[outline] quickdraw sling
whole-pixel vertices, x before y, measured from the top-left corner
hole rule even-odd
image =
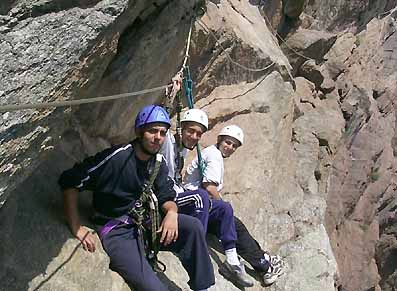
[[[159,272],[165,272],[166,267],[163,263],[159,261],[157,257],[159,251],[158,232],[160,225],[160,219],[158,201],[152,189],[155,180],[158,174],[162,159],[162,154],[157,154],[154,166],[148,182],[144,186],[140,199],[137,200],[133,208],[131,208],[128,214],[134,221],[138,228],[139,236],[142,240],[143,245],[145,246],[146,256],[154,271]],[[149,213],[149,223],[145,224],[145,218],[148,216],[144,214],[147,210]]]
[[[177,104],[176,108],[177,116],[176,132],[175,139],[177,146],[176,159],[177,159],[176,163],[177,169],[175,173],[175,180],[178,185],[182,185],[182,172],[184,165],[184,158],[182,154],[183,149],[184,149],[182,141],[181,117],[180,115],[182,108],[182,103],[180,93],[179,91],[176,97],[177,97]]]

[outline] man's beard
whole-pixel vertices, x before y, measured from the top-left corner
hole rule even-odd
[[[142,151],[146,154],[152,156],[154,156],[160,151],[161,147],[158,148],[160,149],[155,152],[152,152],[146,149],[146,147],[145,147],[142,139],[139,139],[139,145]]]

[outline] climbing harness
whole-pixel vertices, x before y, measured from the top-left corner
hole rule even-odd
[[[153,269],[158,272],[164,272],[166,269],[166,265],[159,261],[157,257],[159,251],[159,247],[158,232],[160,225],[160,221],[158,201],[156,196],[152,190],[154,182],[158,174],[163,156],[161,154],[157,154],[153,171],[147,184],[145,184],[141,195],[141,199],[142,205],[137,212],[135,207],[132,209],[134,213],[130,213],[131,216],[136,215],[140,220],[137,226],[140,231],[141,237],[145,246],[147,258]],[[151,232],[143,225],[144,219],[144,211],[149,208],[150,228]]]
[[[135,200],[133,207],[123,216],[113,219],[108,222],[100,229],[99,234],[101,239],[113,229],[121,224],[136,224],[138,231],[138,236],[141,241],[141,243],[144,247],[145,254],[154,271],[159,272],[164,272],[166,268],[165,264],[158,260],[159,244],[158,232],[160,225],[160,218],[158,200],[152,189],[155,180],[158,174],[163,156],[157,153],[154,165],[152,168],[152,172],[148,181],[144,186],[139,199]]]

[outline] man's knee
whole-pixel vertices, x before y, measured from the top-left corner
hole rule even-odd
[[[179,232],[189,232],[193,233],[202,234],[204,235],[204,229],[202,224],[200,220],[195,217],[182,214],[178,214],[178,224]]]
[[[123,262],[114,262],[111,257],[110,269],[116,272],[125,280],[129,287],[133,290],[140,290],[155,291],[159,290],[163,291],[167,290],[163,283],[157,277],[144,257],[139,258],[141,259],[137,258],[135,262],[131,262],[131,260],[127,260]]]
[[[230,203],[228,202],[224,202],[223,204],[223,208],[225,215],[229,217],[233,217],[234,220],[234,212],[232,207]]]
[[[203,210],[204,209],[208,210],[209,208],[210,203],[210,199],[209,195],[207,191],[201,188],[198,188],[197,191],[197,193],[200,197],[202,201],[203,206]]]

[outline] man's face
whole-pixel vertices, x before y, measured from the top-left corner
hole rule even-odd
[[[218,139],[218,147],[221,152],[223,157],[226,158],[231,156],[236,150],[240,145],[240,142],[236,139],[232,137],[226,136],[220,136]]]
[[[182,142],[185,148],[191,150],[196,146],[204,132],[204,127],[198,123],[188,121],[183,123],[182,128]]]
[[[141,140],[141,145],[144,150],[148,153],[153,154],[157,154],[165,140],[166,135],[168,128],[164,123],[153,123],[145,126],[141,129],[138,129],[137,135],[140,136]]]

